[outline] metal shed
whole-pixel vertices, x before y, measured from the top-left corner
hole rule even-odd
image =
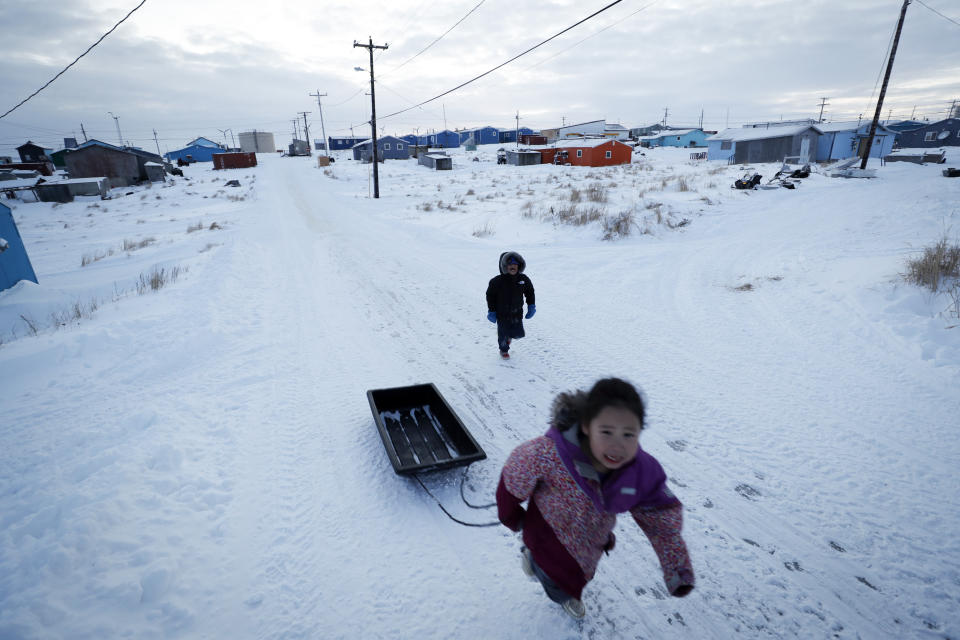
[[[418,163],[429,168],[437,170],[452,170],[452,158],[443,153],[433,152],[429,153],[421,154],[418,158]]]
[[[506,155],[507,163],[513,165],[521,166],[541,164],[541,152],[525,149],[519,150],[507,150]]]

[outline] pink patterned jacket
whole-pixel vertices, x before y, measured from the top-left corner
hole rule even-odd
[[[583,588],[593,577],[602,553],[613,549],[615,542],[613,531],[617,513],[628,511],[649,539],[660,561],[667,590],[674,596],[685,596],[694,586],[694,576],[689,556],[682,535],[682,505],[667,487],[665,472],[653,457],[640,449],[633,463],[601,480],[577,442],[577,426],[556,424],[546,434],[522,444],[511,453],[503,469],[496,494],[500,521],[514,531],[523,530],[523,539],[537,564],[568,594],[579,599]],[[521,504],[528,501],[528,507],[525,511]]]

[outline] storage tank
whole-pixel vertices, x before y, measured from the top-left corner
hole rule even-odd
[[[273,133],[261,131],[253,130],[254,131],[242,132],[239,135],[240,148],[242,152],[248,153],[252,152],[257,153],[276,153],[276,148]]]

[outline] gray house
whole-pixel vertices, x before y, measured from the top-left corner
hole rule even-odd
[[[428,153],[420,154],[418,158],[418,163],[429,168],[437,170],[452,170],[452,158],[441,152],[433,151]]]
[[[706,139],[709,160],[726,160],[731,163],[748,163],[783,162],[786,157],[796,157],[801,162],[808,162],[815,158],[821,132],[815,125],[805,124],[780,126],[772,124],[765,127],[747,127],[726,129]]]
[[[76,149],[68,150],[65,156],[67,171],[71,178],[104,177],[108,178],[110,188],[128,186],[149,179],[146,166],[150,162],[162,163],[160,156],[140,149],[121,147],[95,140],[90,140]]]
[[[410,156],[410,146],[409,142],[403,139],[392,136],[385,136],[377,138],[378,160],[382,162],[386,159],[408,159]],[[365,163],[371,162],[372,150],[372,140],[370,139],[357,143],[352,147],[354,160],[359,160]]]

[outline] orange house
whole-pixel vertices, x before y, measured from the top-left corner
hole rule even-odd
[[[577,166],[589,166],[594,167],[627,164],[631,163],[633,147],[616,140],[584,138],[584,139],[557,141],[553,147],[540,149],[543,164],[567,164]]]

